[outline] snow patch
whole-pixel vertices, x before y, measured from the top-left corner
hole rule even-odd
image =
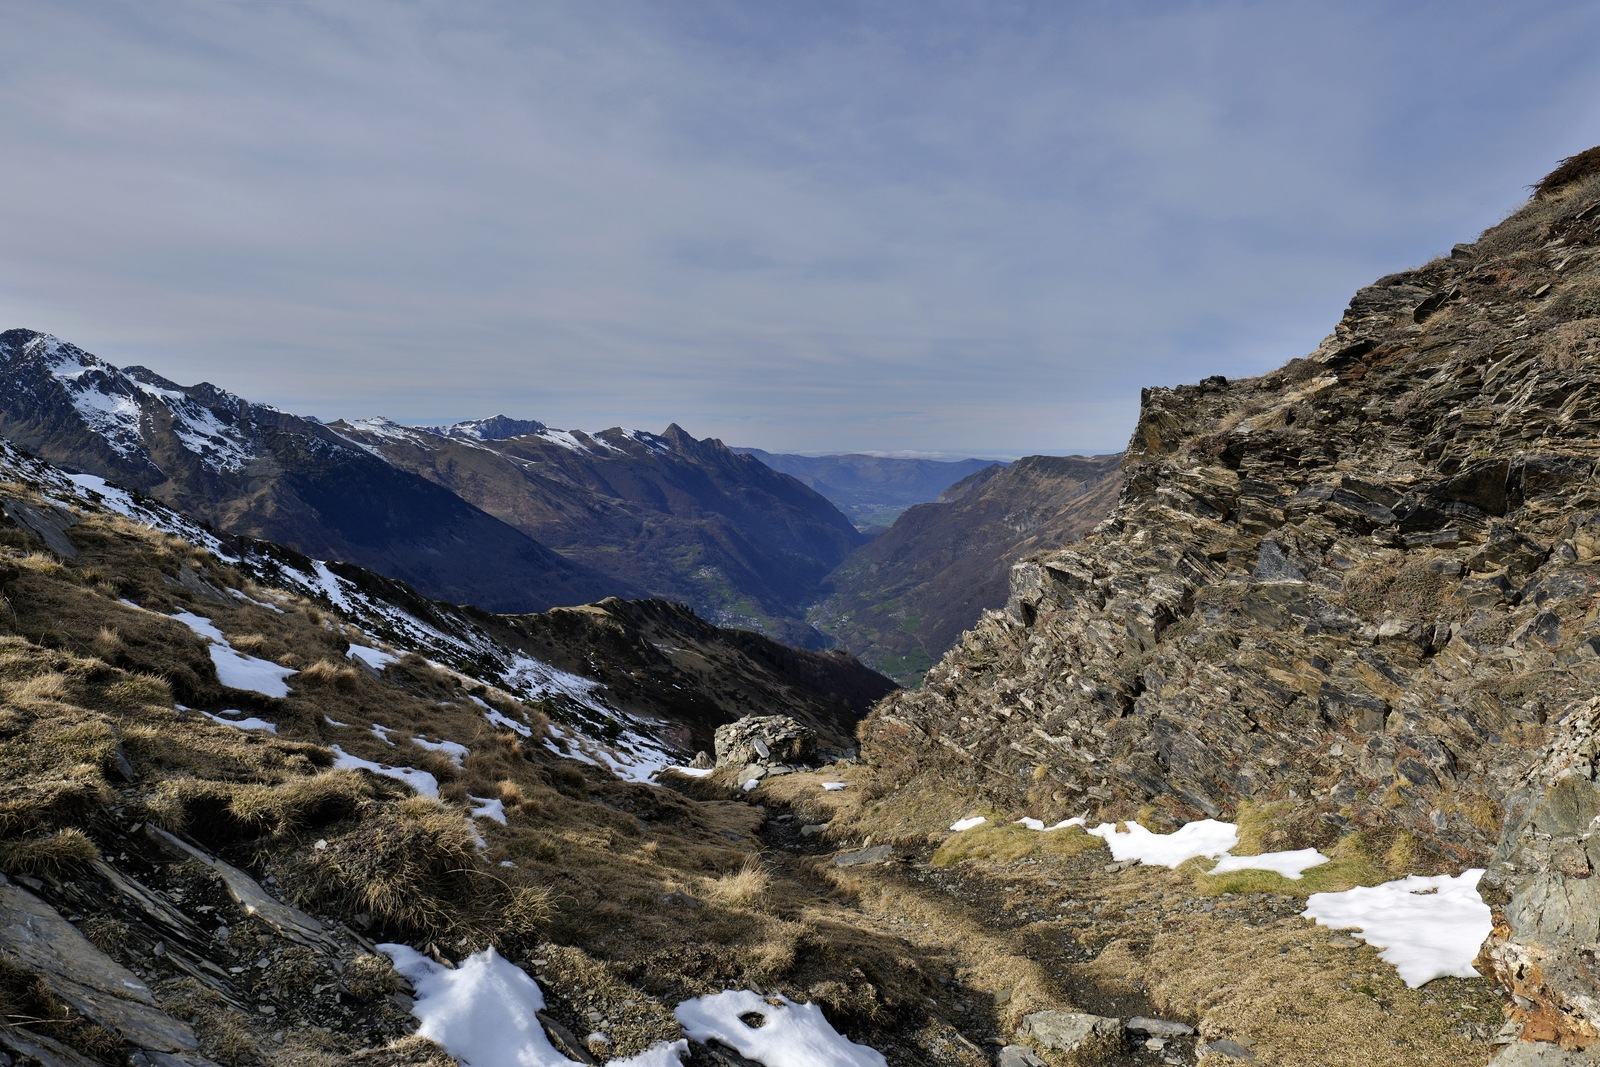
[[[179,612],[172,616],[209,642],[208,650],[220,682],[228,688],[255,692],[271,698],[288,697],[290,690],[285,679],[297,673],[296,669],[283,667],[273,662],[236,651],[217,627],[208,619],[189,612]]]
[[[472,818],[486,818],[497,822],[503,825],[507,825],[507,819],[502,800],[493,798],[481,798],[469,795],[469,799],[473,805],[471,812]]]
[[[716,1040],[769,1067],[888,1067],[884,1056],[872,1048],[851,1042],[832,1027],[816,1004],[798,1004],[781,996],[764,997],[747,990],[732,990],[688,1000],[677,1007],[675,1014],[688,1037],[701,1042]],[[760,1017],[762,1025],[752,1026],[742,1018],[753,1014]]]
[[[439,791],[437,779],[430,773],[412,767],[383,765],[357,757],[345,752],[340,746],[335,745],[331,747],[336,757],[334,764],[335,769],[360,769],[399,780],[410,786],[419,794],[437,798]]]
[[[1301,879],[1306,869],[1328,862],[1329,858],[1313,848],[1270,853],[1251,856],[1224,855],[1209,873],[1215,875],[1243,870],[1264,870],[1271,871],[1293,880]]]
[[[837,791],[845,789],[848,783],[843,782],[831,781],[822,783],[821,788],[826,791]]]
[[[975,828],[987,822],[987,818],[983,816],[975,816],[959,820],[950,826],[950,831],[961,832]]]
[[[390,665],[398,662],[399,656],[368,646],[352,643],[346,653],[348,658],[359,661],[376,671],[380,672]]]
[[[1471,869],[1458,876],[1413,876],[1372,887],[1358,887],[1344,892],[1311,894],[1303,915],[1326,927],[1354,930],[1359,938],[1380,949],[1380,957],[1393,966],[1407,986],[1416,988],[1440,976],[1478,977],[1472,962],[1492,928],[1491,911],[1476,891],[1483,869]]]
[[[202,711],[199,713],[217,723],[245,730],[266,732],[276,734],[278,729],[275,724],[257,717],[250,717],[243,719],[237,719],[225,718],[221,715]],[[235,711],[223,713],[231,715],[241,714]]]
[[[551,1044],[536,1014],[546,1006],[538,984],[519,968],[505,960],[491,947],[467,957],[458,968],[449,968],[402,944],[379,944],[378,949],[390,957],[397,971],[411,982],[416,995],[411,1012],[420,1022],[416,1033],[437,1043],[466,1067],[564,1067],[574,1062],[561,1055]]]
[[[1029,829],[1040,832],[1049,832],[1063,829],[1074,826],[1085,827],[1087,821],[1081,817],[1075,817],[1064,820],[1052,825],[1047,826],[1039,819],[1027,817],[1016,820],[1017,824],[1023,825]]]
[[[465,1067],[569,1067],[575,1062],[561,1055],[550,1042],[536,1014],[546,1006],[539,985],[522,970],[504,959],[491,947],[466,958],[457,969],[435,962],[407,945],[389,943],[375,946],[392,960],[396,971],[411,982],[416,995],[411,1012],[419,1022],[417,1034],[438,1044]],[[682,1067],[680,1057],[688,1053],[687,1041],[659,1044],[631,1057],[608,1060],[608,1067]],[[784,1067],[776,1061],[768,1067]]]
[[[1103,824],[1086,831],[1100,837],[1107,842],[1114,860],[1130,860],[1173,868],[1192,858],[1203,856],[1217,858],[1222,856],[1238,842],[1237,827],[1233,824],[1207,819],[1189,823],[1171,834],[1157,834],[1134,822],[1126,823],[1127,831],[1118,831],[1115,824]]]
[[[319,590],[339,609],[347,612],[351,610],[351,603],[343,588],[344,582],[329,569],[325,561],[313,560],[314,576]]]
[[[411,742],[424,750],[442,752],[448,755],[458,769],[464,767],[464,760],[469,751],[466,746],[456,742],[448,741],[430,741],[416,736]]]

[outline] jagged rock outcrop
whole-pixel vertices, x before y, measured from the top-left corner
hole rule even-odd
[[[1331,336],[1313,353],[1261,378],[1145,391],[1116,511],[1078,547],[1039,555],[1015,567],[1007,610],[991,613],[928,676],[924,688],[888,699],[866,724],[864,752],[891,781],[953,784],[1000,805],[1064,814],[1152,805],[1180,818],[1231,811],[1242,799],[1289,798],[1312,810],[1328,833],[1366,825],[1407,828],[1444,856],[1481,861],[1501,825],[1500,805],[1552,728],[1600,678],[1600,481],[1600,358],[1600,175],[1593,166],[1573,180],[1544,187],[1525,208],[1452,254],[1361,289]]]
[[[1494,905],[1496,926],[1481,958],[1512,995],[1510,1010],[1524,1038],[1581,1047],[1600,1039],[1600,986],[1595,982],[1594,963],[1600,948],[1600,882],[1593,878],[1600,856],[1600,699],[1589,699],[1565,716],[1556,736],[1507,802],[1507,820],[1501,842],[1479,891]]]
[[[817,739],[815,731],[786,715],[748,716],[716,728],[715,737],[716,762],[718,766],[742,766],[748,764],[803,764],[813,762],[817,755]]]

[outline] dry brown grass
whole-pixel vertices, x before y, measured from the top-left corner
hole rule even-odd
[[[1554,370],[1571,371],[1585,365],[1593,365],[1600,356],[1600,316],[1559,323],[1540,336],[1539,358],[1544,365]]]
[[[757,908],[762,904],[772,887],[772,876],[757,858],[751,857],[745,860],[737,871],[728,873],[707,882],[705,892],[706,898],[724,906],[743,908]]]
[[[1600,175],[1600,147],[1595,147],[1565,158],[1548,174],[1533,187],[1534,198],[1545,198],[1574,184],[1588,181]]]
[[[57,875],[71,868],[91,862],[99,857],[98,849],[85,833],[73,826],[39,837],[0,842],[0,870],[13,875]]]
[[[1103,840],[1087,833],[1077,826],[1047,831],[1035,831],[1012,822],[996,822],[992,820],[978,827],[950,835],[936,850],[930,862],[937,867],[946,867],[969,861],[979,861],[987,863],[1008,863],[1026,857],[1065,858],[1104,847]]]
[[[1189,913],[1165,921],[1146,946],[1130,939],[1111,943],[1089,969],[1097,976],[1138,980],[1149,990],[1161,1014],[1197,1021],[1203,1033],[1248,1041],[1259,1062],[1285,1067],[1369,1067],[1373,1064],[1444,1067],[1485,1063],[1494,1050],[1479,1035],[1500,1025],[1499,1000],[1487,982],[1444,978],[1421,989],[1409,990],[1369,946],[1345,947],[1333,942],[1334,933],[1295,917],[1244,928],[1215,913]]]
[[[473,833],[459,809],[449,808],[432,799],[419,797],[384,807],[356,824],[347,832],[330,839],[325,847],[304,852],[290,867],[292,892],[297,902],[349,915],[365,912],[398,935],[426,940],[447,936],[459,926],[464,902],[472,895],[471,874],[476,866]]]

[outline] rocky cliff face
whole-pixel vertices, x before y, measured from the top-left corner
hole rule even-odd
[[[815,625],[903,684],[912,684],[987,611],[1006,603],[1011,565],[1026,555],[1078,540],[1105,517],[1117,499],[1120,455],[1092,457],[1027,457],[1005,467],[991,465],[950,486],[937,501],[910,508],[885,532],[850,555],[823,583],[827,594],[811,615]]]
[[[1600,484],[1595,481],[1600,402],[1600,159],[1590,158],[1547,179],[1526,207],[1452,254],[1361,289],[1331,336],[1313,353],[1261,378],[1147,391],[1125,463],[1121,500],[1109,519],[1078,547],[1040,554],[1014,568],[1007,609],[989,614],[929,675],[923,688],[887,700],[865,726],[866,753],[896,781],[955,783],[992,803],[1050,816],[1103,808],[1126,815],[1143,806],[1178,819],[1233,811],[1242,800],[1292,801],[1312,839],[1368,827],[1405,833],[1446,860],[1482,862],[1502,827],[1501,805],[1542,745],[1600,681]]]

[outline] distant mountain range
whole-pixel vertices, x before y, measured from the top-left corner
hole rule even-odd
[[[979,470],[996,465],[997,461],[977,459],[951,461],[879,456],[855,453],[817,456],[770,453],[758,448],[740,447],[734,450],[754,456],[771,468],[794,477],[827,498],[865,532],[886,529],[909,507],[937,499],[946,489]]]
[[[374,420],[326,424],[245,400],[209,384],[183,387],[141,367],[120,369],[68,343],[29,329],[0,333],[0,434],[45,459],[144,492],[222,530],[283,543],[320,558],[342,559],[408,581],[429,596],[503,612],[525,612],[616,597],[655,595],[681,600],[717,624],[755,628],[794,644],[825,644],[802,620],[818,581],[866,539],[826,499],[793,479],[712,441],[698,441],[675,425],[660,436],[621,428],[592,435],[504,417],[427,430]]]
[[[791,478],[714,440],[697,440],[675,424],[659,435],[634,430],[566,431],[502,417],[431,429],[408,428],[383,420],[338,421],[328,428],[397,467],[434,483],[574,562],[619,579],[619,588],[634,588],[686,603],[718,625],[757,629],[797,645],[819,645],[823,640],[803,622],[804,610],[821,579],[868,539],[822,496]]]
[[[0,333],[0,435],[52,462],[139,490],[223,531],[284,543],[317,558],[343,559],[410,582],[430,596],[499,611],[537,611],[559,604],[590,602],[610,594],[641,595],[643,591],[563,557],[442,488],[399,468],[311,419],[250,402],[209,384],[182,387],[142,367],[117,368],[71,344],[27,329]]]
[[[656,597],[682,603],[716,626],[755,630],[792,645],[819,649],[837,643],[903,682],[913,682],[983,611],[1005,602],[1007,567],[1025,552],[1062,545],[1084,533],[1110,506],[1116,459],[1025,459],[1008,467],[976,459],[953,462],[858,455],[800,457],[697,439],[675,424],[658,434],[618,427],[590,434],[503,415],[446,426],[408,427],[380,418],[327,423],[251,402],[210,384],[181,386],[141,367],[118,368],[62,340],[30,330],[0,332],[0,435],[47,460],[146,494],[222,531],[282,543],[316,558],[343,560],[410,583],[427,596],[504,613],[524,613],[618,598]],[[842,506],[865,528],[900,514],[876,539],[854,526]]]

